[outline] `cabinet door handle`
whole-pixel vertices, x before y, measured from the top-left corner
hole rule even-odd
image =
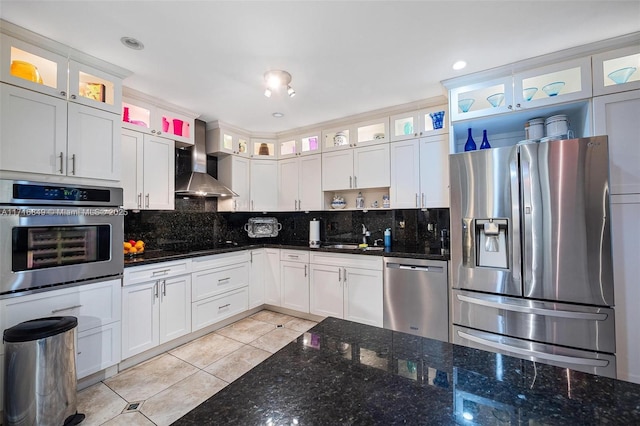
[[[57,309],[51,311],[51,314],[55,314],[59,312],[67,311],[82,307],[84,305],[75,305],[69,307]]]
[[[150,195],[148,192],[145,197],[145,202],[146,206],[144,207],[149,208],[150,202]]]
[[[66,92],[65,91],[61,91],[60,94],[61,96],[66,97]]]
[[[343,274],[343,281],[345,284],[346,286],[347,282],[347,272],[346,268],[343,268],[344,273]]]
[[[72,164],[72,175],[75,175],[76,173],[76,155],[74,154],[73,153],[71,158]]]
[[[513,108],[513,106],[512,105],[508,105],[508,109],[512,110]]]
[[[251,200],[251,210],[253,211],[255,210],[254,205],[254,200]]]
[[[353,179],[351,175],[349,178],[350,181],[349,188],[353,188],[352,181],[352,180]]]
[[[156,134],[156,130],[151,130],[152,135],[153,134]]]
[[[141,208],[142,206],[142,193],[138,193],[138,199],[137,204],[138,208]]]
[[[305,263],[304,268],[304,276],[307,277],[307,266]]]
[[[417,192],[415,195],[415,207],[419,207],[418,194]]]
[[[342,280],[342,268],[339,268],[338,273],[339,271],[339,275],[338,279],[339,277],[338,281],[341,282]]]
[[[522,106],[519,104],[520,103],[516,104],[516,108],[520,108]]]
[[[424,193],[421,193],[421,207],[424,207],[425,205],[425,198]]]
[[[76,95],[74,94],[73,94],[69,97],[72,99],[76,99]]]
[[[359,187],[357,185],[357,176],[354,176],[354,188],[355,188]]]
[[[158,292],[158,281],[156,281],[154,285],[154,297],[152,298],[157,299],[159,295]]]
[[[250,252],[250,263],[253,263],[253,252]]]
[[[166,280],[163,280],[162,283],[162,293],[165,298],[166,296]]]
[[[59,171],[61,175],[62,174],[64,173],[63,168],[64,164],[63,157],[63,152],[60,152],[59,158],[60,162],[60,167]]]

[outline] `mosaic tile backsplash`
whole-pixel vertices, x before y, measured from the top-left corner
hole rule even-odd
[[[201,250],[211,248],[222,242],[231,241],[241,244],[254,242],[261,243],[307,245],[309,237],[309,221],[315,218],[321,221],[321,240],[325,243],[362,243],[362,224],[372,233],[368,242],[372,245],[376,239],[382,240],[385,228],[391,228],[393,245],[428,254],[440,254],[442,230],[446,233],[444,245],[448,244],[449,209],[406,210],[337,211],[299,212],[277,212],[265,214],[244,212],[240,213],[217,212],[217,199],[176,199],[176,211],[129,211],[125,219],[125,239],[142,239],[147,243],[147,250],[159,249],[168,250]],[[275,217],[283,226],[277,237],[257,238],[249,238],[244,226],[251,217]]]

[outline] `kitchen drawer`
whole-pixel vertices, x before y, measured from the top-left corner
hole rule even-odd
[[[250,255],[248,250],[243,250],[241,251],[194,258],[192,260],[192,271],[196,271],[203,270],[225,266],[237,263],[248,262],[250,259]]]
[[[191,272],[191,259],[186,259],[184,260],[158,263],[149,265],[141,265],[141,266],[125,268],[123,284],[124,286],[157,279],[169,278],[168,277]]]
[[[228,266],[195,272],[192,275],[192,302],[194,302],[238,288],[247,286],[249,279],[249,264],[245,262]]]
[[[192,330],[193,332],[216,323],[234,315],[248,310],[248,286],[243,288],[231,291],[223,294],[192,303]]]
[[[309,263],[309,252],[307,251],[293,250],[281,249],[280,253],[281,257],[280,258],[281,260],[297,262],[305,263]]]
[[[345,254],[321,252],[312,252],[310,256],[310,264],[316,264],[345,267],[348,268],[357,268],[371,270],[382,271],[383,267],[383,258],[380,256]]]
[[[121,322],[119,321],[114,323],[77,333],[77,350],[76,367],[78,380],[82,378],[117,364],[120,362],[121,332]]]
[[[116,279],[103,282],[44,292],[2,300],[1,307],[2,323],[5,328],[9,328],[22,322],[29,320],[53,316],[74,316],[78,318],[78,333],[100,326],[119,321],[121,316],[121,279]]]

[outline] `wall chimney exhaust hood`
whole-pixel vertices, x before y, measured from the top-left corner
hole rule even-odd
[[[219,182],[210,175],[206,173],[206,152],[205,145],[206,123],[200,120],[195,120],[194,133],[195,143],[191,150],[191,171],[182,174],[176,177],[175,188],[175,196],[228,197],[239,196],[237,194]]]

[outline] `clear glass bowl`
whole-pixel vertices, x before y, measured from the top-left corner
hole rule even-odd
[[[608,74],[608,77],[617,84],[622,84],[627,82],[631,76],[637,69],[636,67],[627,67],[620,69],[616,70]]]
[[[492,106],[493,107],[497,107],[501,105],[504,100],[504,93],[497,93],[487,97],[487,99]]]
[[[546,85],[541,89],[549,96],[555,96],[559,94],[559,93],[565,85],[565,82],[560,81],[558,82],[554,82]]]
[[[538,88],[536,87],[529,87],[531,88],[527,88],[523,89],[523,97],[526,101],[530,101],[536,93],[538,90]]]
[[[458,103],[460,110],[464,113],[468,112],[475,101],[474,99],[469,98],[467,99],[459,99]]]

